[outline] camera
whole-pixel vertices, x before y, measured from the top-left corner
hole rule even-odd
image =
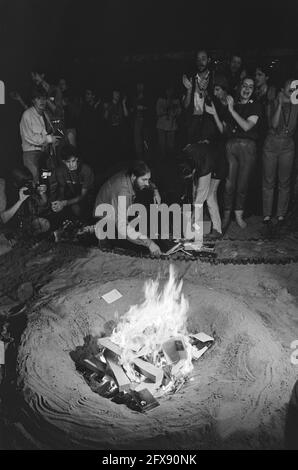
[[[52,172],[48,170],[42,170],[41,175],[41,179],[45,179],[49,178],[52,174]]]
[[[51,123],[53,127],[53,135],[59,137],[64,137],[64,134],[63,123],[61,119],[53,119],[52,118]]]
[[[32,181],[28,180],[30,181],[25,181],[23,185],[25,188],[26,186],[26,191],[24,191],[24,194],[27,195],[32,195],[36,194],[36,190],[34,186]]]

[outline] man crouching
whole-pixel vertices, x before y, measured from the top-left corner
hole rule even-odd
[[[137,245],[143,246],[149,249],[150,253],[155,256],[159,256],[161,253],[159,246],[140,231],[136,230],[134,221],[137,219],[129,217],[129,209],[135,201],[137,190],[152,189],[153,193],[153,203],[160,204],[161,200],[158,190],[154,184],[150,182],[151,172],[148,166],[143,161],[136,161],[126,170],[121,171],[117,173],[104,183],[100,189],[96,198],[94,216],[100,218],[95,227],[95,233],[98,239],[102,240],[106,238],[113,239],[125,239]],[[108,227],[107,231],[104,227]]]

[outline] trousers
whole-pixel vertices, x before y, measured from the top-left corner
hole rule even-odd
[[[262,186],[263,208],[263,216],[272,216],[274,190],[276,179],[276,174],[277,172],[278,186],[277,217],[286,215],[289,203],[291,175],[295,152],[294,142],[292,138],[287,136],[281,137],[270,135],[268,135],[265,141],[263,151],[263,181]]]
[[[244,139],[236,138],[228,141],[226,147],[226,153],[228,165],[228,174],[226,179],[224,197],[224,206],[225,210],[232,210],[235,198],[235,210],[244,210],[244,207],[247,195],[248,185],[250,175],[256,160],[256,146],[255,142],[249,139]]]

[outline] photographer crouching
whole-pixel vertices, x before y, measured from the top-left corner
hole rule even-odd
[[[9,227],[16,232],[18,237],[23,238],[30,237],[49,232],[51,225],[50,221],[51,209],[50,202],[47,193],[47,184],[43,181],[35,183],[32,173],[25,167],[13,170],[12,175],[13,181],[10,190],[10,197],[13,204],[8,214],[2,214],[2,220],[9,222]],[[16,192],[18,195],[18,199],[16,202]]]
[[[57,183],[58,185],[57,190],[58,196],[56,200],[51,203],[52,209],[56,214],[62,212],[63,217],[74,218],[87,221],[91,215],[92,205],[92,201],[91,201],[94,182],[94,174],[92,169],[86,164],[81,162],[78,157],[77,152],[74,146],[68,144],[63,147],[61,151],[62,164],[57,168],[56,173]]]

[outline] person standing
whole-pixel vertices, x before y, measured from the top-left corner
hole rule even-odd
[[[205,100],[207,96],[211,97],[212,87],[212,82],[211,73],[208,67],[209,59],[208,53],[204,50],[198,50],[196,57],[196,63],[197,73],[189,79],[184,73],[182,80],[186,90],[186,94],[183,100],[183,105],[186,111],[187,127],[187,143],[190,144],[200,140],[204,123],[203,121],[204,107]]]
[[[272,218],[274,189],[276,182],[276,172],[278,172],[278,188],[277,215],[278,226],[282,226],[288,209],[290,193],[290,181],[295,152],[293,136],[297,125],[298,105],[291,102],[291,92],[292,94],[291,84],[293,80],[288,79],[279,93],[276,100],[269,105],[270,127],[264,144],[263,155],[263,209],[264,223],[269,224]]]
[[[144,145],[146,125],[146,116],[148,108],[147,103],[145,99],[144,88],[144,83],[140,82],[137,85],[136,96],[134,97],[132,109],[133,119],[134,141],[135,150],[137,159],[142,159],[144,152]]]
[[[41,89],[36,89],[33,91],[32,98],[33,106],[24,111],[20,124],[20,131],[22,143],[23,155],[23,164],[31,171],[35,183],[38,184],[40,169],[43,162],[48,156],[48,152],[47,152],[49,144],[56,146],[59,141],[59,137],[52,135],[53,130],[50,119],[45,110],[47,102],[46,92]]]
[[[225,230],[230,222],[231,212],[234,206],[236,222],[241,228],[245,228],[247,224],[243,219],[245,204],[247,196],[248,184],[250,175],[255,163],[257,154],[256,147],[256,141],[258,137],[257,124],[261,111],[261,106],[253,101],[252,97],[254,90],[254,79],[246,76],[241,83],[239,99],[234,104],[234,99],[229,94],[226,99],[231,122],[223,124],[227,127],[228,139],[226,147],[226,153],[228,165],[228,175],[226,179],[224,198],[224,216],[222,224]]]
[[[111,102],[105,104],[104,118],[107,123],[107,128],[110,160],[114,162],[122,160],[125,154],[127,145],[125,131],[125,120],[129,115],[127,107],[127,98],[125,95],[121,100],[121,94],[119,89],[115,88],[112,92],[112,98]]]
[[[178,128],[177,119],[181,112],[181,107],[179,99],[175,98],[174,91],[174,87],[168,86],[165,91],[165,96],[159,98],[156,105],[157,121],[156,127],[157,127],[159,147],[162,158],[165,158],[173,155],[175,148],[175,138],[176,132]]]

